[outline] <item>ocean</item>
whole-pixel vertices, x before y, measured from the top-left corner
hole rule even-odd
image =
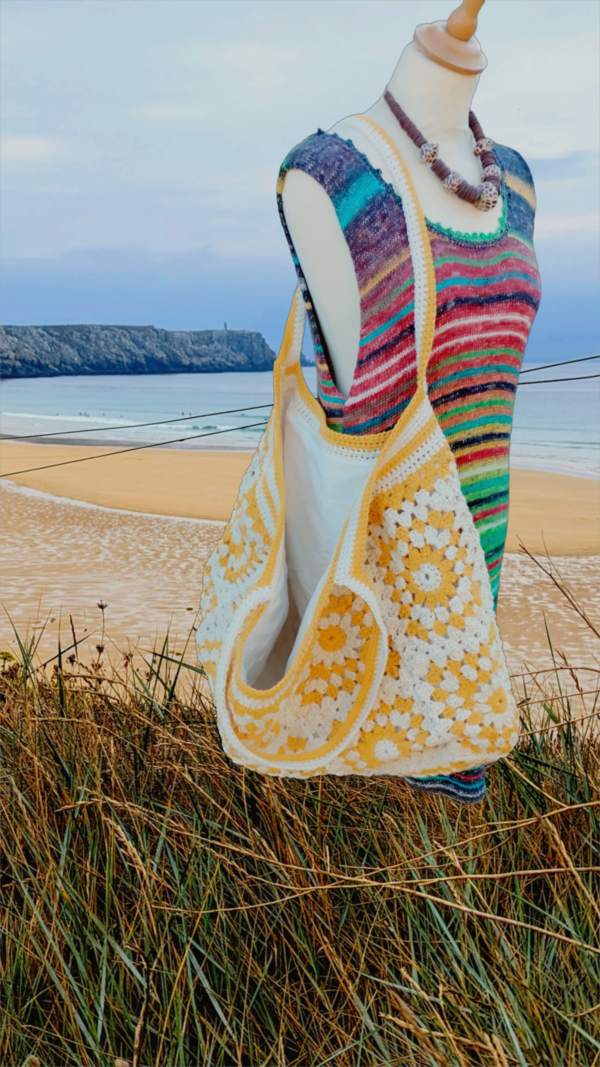
[[[4,380],[0,402],[0,433],[17,435],[50,434],[72,431],[62,442],[103,445],[163,444],[181,448],[255,449],[273,398],[271,372],[256,373],[183,374],[130,376],[86,376]],[[512,466],[591,478],[600,475],[600,379],[534,385],[535,378],[557,378],[596,373],[597,362],[532,373],[536,364],[526,364],[517,395],[511,446]],[[316,394],[316,368],[307,366],[303,370],[309,388]],[[187,420],[160,426],[140,427],[136,424],[175,419]],[[244,413],[214,414],[246,406]]]

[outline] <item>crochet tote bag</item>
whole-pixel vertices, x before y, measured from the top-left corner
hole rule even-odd
[[[434,272],[425,221],[410,178],[397,149],[381,128],[361,116],[351,121],[370,138],[392,177],[393,188],[403,200],[415,280],[415,329],[419,365],[417,391],[392,431],[372,436],[342,435],[329,430],[321,407],[305,385],[300,364],[306,310],[297,289],[274,370],[274,406],[264,434],[245,477],[231,518],[205,569],[196,649],[213,692],[224,750],[234,762],[268,774],[303,778],[324,773],[426,777],[488,764],[507,754],[518,740],[518,716],[498,630],[484,554],[461,488],[453,456],[427,397],[425,375],[435,327],[436,301]]]

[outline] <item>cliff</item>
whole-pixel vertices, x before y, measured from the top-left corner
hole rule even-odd
[[[2,378],[42,377],[64,375],[156,374],[165,373],[244,371],[270,371],[276,354],[267,344],[260,333],[243,330],[170,331],[148,327],[85,325],[63,325],[59,326],[0,326],[0,365]]]

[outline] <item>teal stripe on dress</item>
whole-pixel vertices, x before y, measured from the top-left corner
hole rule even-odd
[[[382,189],[381,183],[371,172],[360,175],[341,195],[332,199],[341,228],[345,229],[348,225],[373,197],[381,193]]]
[[[471,366],[436,379],[430,383],[430,390],[439,386],[448,384],[460,379],[468,377],[472,378],[475,369],[480,374],[491,373],[498,375],[502,373],[518,376],[519,372],[518,368],[513,367],[502,364],[487,365],[475,367]]]
[[[436,291],[438,292],[453,285],[464,286],[482,287],[490,285],[490,277],[484,277],[479,279],[467,278],[458,278],[454,277],[441,281],[436,284]],[[521,272],[514,271],[496,276],[492,279],[494,285],[504,281],[515,279],[532,282],[531,275]]]
[[[494,415],[490,414],[477,419],[461,422],[454,427],[445,431],[448,438],[453,437],[468,430],[495,423],[503,423],[510,426],[512,422],[512,416],[507,414],[505,415]]]
[[[406,307],[398,314],[389,319],[385,324],[362,339],[361,338],[360,345],[361,347],[367,345],[370,341],[386,332],[401,319],[414,310],[414,301],[406,305]]]
[[[531,256],[524,253],[517,253],[511,251],[503,253],[491,258],[484,258],[478,259],[478,264],[483,267],[488,266],[493,266],[506,259],[520,259],[530,264],[535,271],[535,265]],[[434,267],[442,265],[449,262],[464,265],[472,265],[473,261],[471,258],[451,255],[441,256],[434,259]]]

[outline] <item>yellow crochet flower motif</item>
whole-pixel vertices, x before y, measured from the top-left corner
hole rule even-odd
[[[503,688],[498,687],[488,699],[487,704],[495,714],[500,715],[504,714],[508,705],[508,702],[506,694]]]
[[[438,606],[448,607],[449,601],[455,594],[458,576],[454,570],[454,562],[446,558],[444,549],[432,549],[428,544],[420,549],[411,548],[405,560],[405,569],[402,576],[406,582],[406,588],[412,595],[416,603],[420,605],[425,604],[430,610]]]
[[[375,725],[370,732],[361,732],[358,742],[354,746],[354,750],[358,751],[361,759],[366,763],[369,768],[374,768],[382,763],[397,759],[401,756],[409,756],[413,744],[407,738],[407,729],[397,731],[389,721],[385,726]]]
[[[326,697],[337,701],[341,692],[352,696],[361,680],[365,668],[360,656],[365,643],[373,634],[373,620],[361,599],[347,593],[342,595],[330,595],[324,615],[319,622],[307,677],[297,687],[296,692],[301,698],[301,705],[321,704]]]
[[[256,569],[265,557],[271,539],[262,520],[256,500],[256,491],[254,486],[245,498],[237,502],[231,519],[216,550],[215,559],[224,572],[223,578],[229,582],[238,583]]]
[[[344,647],[346,643],[346,633],[340,625],[331,625],[319,631],[318,638],[319,643],[324,650],[333,652],[338,651]]]
[[[360,634],[360,627],[352,624],[352,617],[348,614],[341,617],[337,615],[330,615],[321,620],[317,634],[317,642],[313,656],[313,662],[322,663],[331,668],[334,663],[344,667],[347,660],[357,658],[359,652],[363,642]]]

